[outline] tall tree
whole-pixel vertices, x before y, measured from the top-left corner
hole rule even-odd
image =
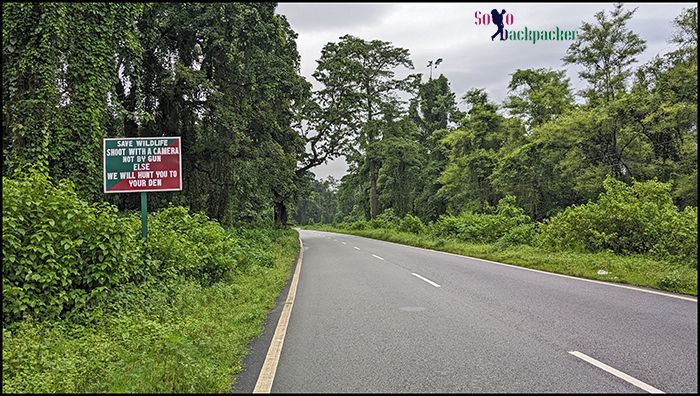
[[[554,71],[550,69],[518,69],[512,76],[508,88],[511,93],[506,100],[505,106],[511,114],[522,118],[529,130],[556,118],[573,107],[573,97],[569,83],[564,71]]]
[[[298,117],[298,108],[308,96],[309,85],[299,74],[299,57],[295,42],[296,35],[284,17],[275,14],[275,4],[248,4],[232,3],[212,4],[157,3],[142,21],[145,52],[143,81],[145,109],[156,116],[153,120],[142,124],[138,132],[141,136],[158,136],[164,133],[183,136],[183,193],[161,194],[155,204],[169,200],[189,204],[193,210],[205,210],[209,216],[226,222],[259,218],[264,209],[272,207],[278,222],[283,222],[285,200],[292,199],[297,190],[295,182],[296,163],[305,143],[292,126]]]
[[[416,96],[410,101],[409,110],[409,117],[413,120],[416,125],[420,127],[422,132],[420,136],[422,143],[425,143],[433,132],[440,129],[447,129],[450,124],[456,123],[465,115],[457,109],[455,95],[450,89],[448,79],[442,74],[436,79],[431,79],[420,85]]]
[[[463,96],[469,107],[468,114],[461,127],[449,133],[443,140],[450,147],[449,162],[439,180],[444,185],[438,192],[446,199],[448,212],[458,212],[464,210],[477,210],[496,205],[500,196],[493,186],[490,179],[499,159],[504,153],[523,143],[525,134],[524,127],[518,119],[505,117],[497,112],[498,106],[489,100],[488,96],[483,89],[472,89]]]
[[[588,82],[588,88],[582,91],[582,95],[588,99],[589,104],[605,103],[613,100],[626,89],[626,82],[631,74],[631,65],[637,61],[635,57],[646,49],[646,42],[626,26],[637,9],[629,11],[624,9],[622,3],[616,3],[609,17],[602,11],[595,13],[596,23],[584,22],[581,27],[582,32],[568,49],[566,55],[563,59],[565,64],[578,64],[584,68],[578,73],[581,78]]]
[[[117,100],[118,66],[129,53],[135,61],[139,54],[138,32],[135,23],[145,6],[137,4],[55,3],[3,3],[3,166],[3,175],[27,164],[41,163],[52,176],[74,180],[77,190],[86,198],[93,199],[101,196],[101,153],[102,139],[110,134],[109,105]]]
[[[421,133],[418,137],[418,141],[423,152],[423,161],[420,170],[416,200],[414,204],[415,212],[423,221],[434,220],[446,211],[446,205],[442,196],[437,193],[443,185],[439,181],[439,176],[444,170],[447,163],[448,150],[445,144],[441,141],[449,131],[459,125],[459,121],[464,117],[464,113],[458,110],[454,93],[450,89],[448,79],[441,73],[438,78],[429,80],[421,84],[417,94],[410,102],[408,116],[419,128]]]
[[[632,92],[638,99],[636,109],[639,114],[639,127],[652,148],[654,158],[648,165],[648,178],[657,177],[661,180],[672,182],[674,199],[680,206],[697,205],[697,7],[683,11],[674,21],[675,31],[671,41],[679,47],[665,55],[656,57],[638,70]]]
[[[697,62],[698,33],[698,22],[697,7],[686,9],[678,16],[674,19],[673,24],[675,28],[675,31],[671,39],[671,41],[680,47],[672,53],[674,56],[678,56],[691,62],[694,58]]]
[[[293,217],[296,224],[312,224],[316,223],[329,224],[333,222],[337,211],[337,200],[336,195],[337,181],[331,176],[324,180],[315,180],[313,173],[307,173],[304,193],[300,197]]]
[[[365,152],[373,150],[373,144],[380,140],[382,121],[386,118],[395,116],[403,103],[398,93],[414,90],[416,77],[412,75],[402,79],[395,78],[395,69],[400,66],[410,69],[414,68],[407,49],[393,47],[391,43],[379,40],[367,41],[351,35],[341,36],[339,43],[328,43],[323,48],[314,77],[323,84],[323,89],[318,92],[321,103],[332,103],[332,111],[328,116],[343,126],[347,132],[353,136],[355,143],[350,151]],[[379,211],[377,187],[379,164],[376,156],[371,155],[363,157],[367,162],[370,181],[370,195],[371,217],[375,217]]]
[[[426,151],[419,143],[418,138],[420,131],[410,119],[404,118],[395,122],[390,122],[385,130],[382,139],[377,145],[376,153],[382,166],[379,171],[378,184],[380,191],[380,202],[382,210],[392,208],[396,214],[402,217],[407,214],[413,214],[415,209],[414,204],[417,192],[421,189],[420,172],[426,161]]]
[[[298,121],[295,126],[305,141],[305,150],[300,154],[297,168],[295,173],[297,184],[304,185],[307,189],[310,184],[318,188],[317,181],[310,182],[309,177],[313,178],[311,169],[336,158],[346,151],[352,143],[352,135],[348,129],[349,123],[347,119],[343,119],[344,113],[339,107],[340,102],[338,97],[332,96],[325,96],[315,91],[312,96],[303,103]],[[306,210],[309,200],[303,197],[299,200],[299,210]],[[297,214],[294,219],[305,219],[309,217],[305,214]],[[320,197],[327,197],[323,193]]]

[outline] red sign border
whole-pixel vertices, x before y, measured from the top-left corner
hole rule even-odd
[[[103,192],[107,194],[112,193],[127,193],[150,192],[182,191],[182,153],[181,136],[158,136],[156,137],[143,137],[131,138],[127,137],[121,138],[103,138]],[[176,189],[148,189],[144,190],[140,189],[132,190],[107,190],[106,167],[106,141],[111,140],[140,140],[138,139],[144,140],[167,139],[175,139],[179,142],[178,146],[179,148],[178,153],[179,161],[178,159],[179,170],[178,168],[179,176],[179,184],[180,188]]]

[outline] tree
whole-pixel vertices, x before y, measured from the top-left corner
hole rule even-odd
[[[672,37],[671,41],[679,46],[679,48],[671,54],[675,57],[679,56],[683,59],[690,61],[694,59],[697,61],[698,31],[698,25],[697,7],[686,9],[678,16],[674,19],[673,23],[676,29]]]
[[[366,162],[360,161],[350,161],[349,166],[348,173],[341,178],[337,192],[338,212],[334,221],[351,221],[364,219],[369,217],[371,211],[367,197],[369,192],[369,183],[367,171]]]
[[[463,121],[461,127],[449,133],[443,140],[450,148],[449,162],[438,180],[443,186],[439,191],[446,201],[448,212],[459,212],[463,210],[477,210],[496,205],[500,197],[492,185],[490,179],[499,159],[504,153],[523,143],[525,130],[519,119],[507,118],[497,113],[498,106],[490,101],[483,89],[472,89],[463,96],[469,107],[467,116]]]
[[[130,56],[132,64],[137,62],[140,50],[134,21],[140,17],[145,6],[137,4],[117,4],[65,3],[59,4],[3,3],[3,74],[3,175],[25,166],[40,164],[52,177],[72,179],[82,196],[93,200],[102,195],[101,164],[102,138],[111,135],[109,105],[117,101],[118,66],[125,64],[124,56]]]
[[[672,41],[679,47],[662,57],[657,56],[638,70],[632,92],[639,99],[635,107],[639,113],[639,126],[653,150],[653,158],[649,164],[648,178],[657,177],[663,182],[672,181],[674,198],[679,206],[697,205],[697,7],[682,12],[674,21],[676,28]]]
[[[584,22],[581,27],[582,32],[567,50],[567,54],[563,59],[565,64],[578,64],[584,68],[578,73],[580,77],[589,83],[589,87],[582,92],[582,96],[588,99],[589,104],[596,104],[612,101],[626,89],[626,82],[631,73],[630,65],[637,61],[635,57],[646,49],[646,43],[638,35],[627,28],[627,23],[631,18],[636,10],[628,11],[624,10],[622,3],[616,3],[609,19],[603,10],[595,14],[596,24]]]
[[[284,17],[274,14],[275,4],[186,4],[158,3],[141,20],[145,59],[141,78],[145,109],[154,116],[153,120],[143,122],[136,132],[141,136],[159,136],[164,133],[182,135],[183,153],[183,193],[161,194],[152,202],[156,205],[172,201],[189,204],[194,211],[205,210],[208,216],[227,222],[259,219],[266,208],[272,207],[277,223],[283,223],[286,216],[285,202],[293,199],[298,190],[295,178],[296,163],[304,149],[304,141],[292,126],[308,96],[309,86],[299,74],[299,56],[295,43],[296,35]]]
[[[439,176],[444,170],[447,163],[448,149],[441,141],[449,131],[453,129],[465,115],[457,109],[455,97],[449,86],[449,80],[442,74],[436,79],[431,79],[420,85],[417,95],[411,100],[408,115],[411,120],[419,127],[420,133],[418,141],[423,152],[423,161],[421,165],[414,206],[414,213],[424,221],[434,220],[446,211],[446,205],[441,195],[437,194],[442,185],[439,181]]]
[[[397,215],[401,217],[405,215],[414,213],[414,201],[417,193],[420,189],[420,171],[426,161],[424,148],[419,144],[417,138],[420,132],[416,126],[409,120],[405,118],[397,122],[393,122],[385,129],[383,138],[377,145],[377,150],[372,152],[380,156],[378,160],[381,164],[378,180],[378,185],[380,192],[380,202],[383,209],[392,208]]]
[[[460,120],[465,115],[457,109],[455,98],[455,94],[451,91],[447,78],[442,74],[436,79],[432,79],[420,85],[416,96],[410,102],[408,115],[421,130],[420,141],[425,144],[432,133],[437,130],[444,129]]]
[[[295,125],[300,132],[304,140],[306,150],[301,153],[296,171],[296,181],[305,185],[309,183],[308,178],[312,176],[310,170],[315,167],[335,158],[346,152],[351,143],[352,134],[348,130],[349,120],[343,118],[343,111],[339,107],[339,98],[332,96],[328,97],[315,91],[312,97],[305,101],[301,109],[299,120]],[[307,219],[306,215],[301,214],[299,219]],[[301,204],[306,204],[307,200],[301,200]]]
[[[329,224],[333,222],[338,209],[336,197],[337,181],[331,176],[324,180],[315,180],[313,173],[307,173],[304,194],[301,195],[297,205],[297,209],[293,217],[297,224],[311,224],[316,223]]]
[[[341,36],[339,43],[329,43],[324,46],[317,68],[313,75],[324,87],[318,93],[320,103],[330,110],[325,116],[342,126],[347,133],[353,136],[354,145],[348,150],[351,158],[354,151],[365,152],[371,149],[372,144],[381,138],[381,122],[396,115],[402,103],[397,94],[402,91],[411,91],[415,85],[416,76],[410,75],[403,79],[394,78],[394,69],[401,66],[412,70],[413,66],[407,49],[393,47],[389,42],[377,40],[367,41],[351,35]],[[378,203],[377,182],[379,166],[375,156],[367,156],[370,185],[370,194],[371,218],[378,214]]]
[[[508,86],[511,94],[506,100],[505,105],[511,114],[522,118],[529,130],[544,123],[555,119],[567,111],[573,108],[573,97],[569,83],[564,71],[554,71],[550,69],[518,69],[513,75]]]
[[[432,80],[432,72],[434,68],[435,70],[438,66],[443,60],[442,58],[438,58],[435,60],[429,60],[428,64],[426,65],[430,70],[429,80]]]

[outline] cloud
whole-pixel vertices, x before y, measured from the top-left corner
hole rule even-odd
[[[392,10],[392,4],[352,3],[280,3],[276,13],[284,15],[291,21],[296,32],[309,33],[323,31],[331,31],[335,32],[378,23]]]

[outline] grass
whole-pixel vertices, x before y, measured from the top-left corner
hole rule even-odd
[[[273,245],[263,247],[273,253],[274,261],[269,267],[252,266],[244,271],[229,274],[226,281],[205,288],[194,282],[181,280],[165,285],[153,285],[149,288],[140,287],[121,291],[123,308],[115,315],[100,315],[100,320],[88,325],[79,325],[69,322],[22,322],[11,330],[3,329],[3,393],[98,393],[111,392],[146,393],[184,392],[209,393],[228,393],[246,355],[250,341],[262,332],[264,320],[290,275],[290,269],[299,250],[298,236],[295,230],[274,231]]]
[[[350,230],[318,225],[304,228],[349,234],[474,257],[540,270],[591,279],[629,284],[697,296],[697,286],[698,280],[697,269],[684,265],[671,263],[641,255],[629,256],[617,255],[609,252],[587,253],[568,251],[549,251],[525,245],[474,244],[451,240],[437,239],[428,235],[421,235],[393,230],[381,229]],[[601,269],[609,273],[604,275],[597,274]]]

